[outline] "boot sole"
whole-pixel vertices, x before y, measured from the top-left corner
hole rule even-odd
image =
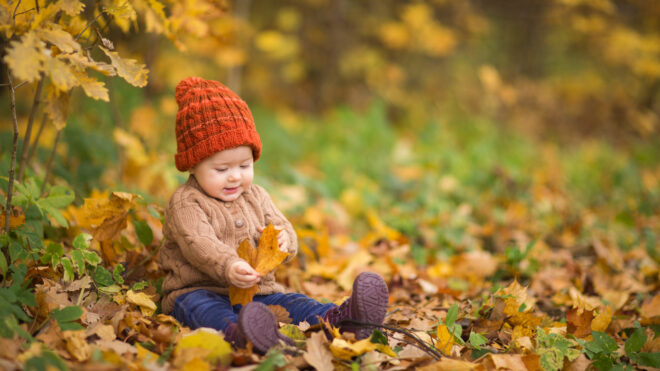
[[[284,336],[279,333],[276,319],[274,315],[268,307],[262,303],[256,302],[251,302],[244,307],[239,316],[238,322],[241,330],[246,337],[260,353],[266,353],[272,347],[278,344],[280,339],[290,344]]]
[[[389,295],[387,286],[382,277],[377,274],[370,272],[364,272],[359,275],[354,282],[353,293],[352,297],[355,298],[355,305],[358,312],[353,314],[357,321],[382,324],[386,315],[388,304]],[[355,332],[356,338],[361,339],[368,338],[376,327],[365,327],[359,326]]]

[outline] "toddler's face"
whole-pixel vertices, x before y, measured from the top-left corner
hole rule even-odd
[[[253,165],[253,156],[252,149],[246,145],[218,152],[202,161],[190,170],[204,191],[211,196],[227,202],[236,200],[239,196],[249,188],[252,182],[254,174]]]

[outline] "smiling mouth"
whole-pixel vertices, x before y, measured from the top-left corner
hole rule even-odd
[[[223,189],[223,191],[226,193],[230,193],[228,194],[234,193],[238,191],[239,187],[237,187],[239,186],[230,188],[228,187]]]

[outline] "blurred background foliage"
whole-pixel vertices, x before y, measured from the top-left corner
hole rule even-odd
[[[272,189],[277,201],[298,226],[347,232],[360,236],[382,222],[404,233],[414,247],[431,247],[442,254],[480,247],[502,251],[511,240],[543,239],[555,246],[578,246],[599,233],[615,236],[620,247],[644,246],[655,255],[660,204],[660,3],[642,0],[589,0],[349,1],[345,0],[127,1],[141,16],[119,22],[119,14],[98,14],[90,4],[69,27],[95,20],[97,26],[83,32],[83,40],[93,40],[99,31],[125,56],[136,59],[149,69],[148,85],[141,89],[117,79],[96,75],[108,87],[109,103],[87,98],[79,88],[71,91],[70,112],[54,157],[54,182],[73,186],[79,203],[95,189],[124,190],[141,194],[147,201],[163,204],[185,176],[174,169],[174,120],[177,109],[173,91],[179,80],[192,75],[225,82],[251,105],[265,149],[256,166],[257,181]],[[42,178],[58,130],[45,119],[46,124],[27,174]],[[2,105],[0,174],[8,174],[12,124],[8,104]],[[16,90],[21,137],[36,83]],[[428,261],[428,249],[412,249],[419,262]],[[155,21],[154,3],[160,5],[168,21]],[[6,90],[2,89],[2,101],[10,102]]]

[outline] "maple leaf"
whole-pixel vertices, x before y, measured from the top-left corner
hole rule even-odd
[[[111,63],[115,68],[118,75],[126,80],[131,85],[139,87],[143,87],[147,84],[148,72],[149,72],[144,64],[140,64],[136,61],[132,59],[122,59],[117,52],[113,52],[103,47],[99,48],[111,59]]]
[[[73,208],[69,208],[69,212],[73,214],[81,227],[91,229],[94,238],[100,241],[106,241],[111,240],[121,232],[127,225],[128,211],[134,206],[138,196],[133,194],[121,192],[113,192],[108,199],[107,194],[101,194],[91,198],[86,198],[82,207],[78,209]]]
[[[241,242],[237,250],[237,254],[249,264],[262,276],[268,274],[286,259],[289,254],[279,250],[279,245],[277,239],[277,231],[271,223],[263,232],[260,238],[258,248],[255,250],[247,239]],[[250,302],[258,290],[257,285],[245,289],[230,285],[229,292],[230,301],[232,305],[239,304],[245,305]]]

